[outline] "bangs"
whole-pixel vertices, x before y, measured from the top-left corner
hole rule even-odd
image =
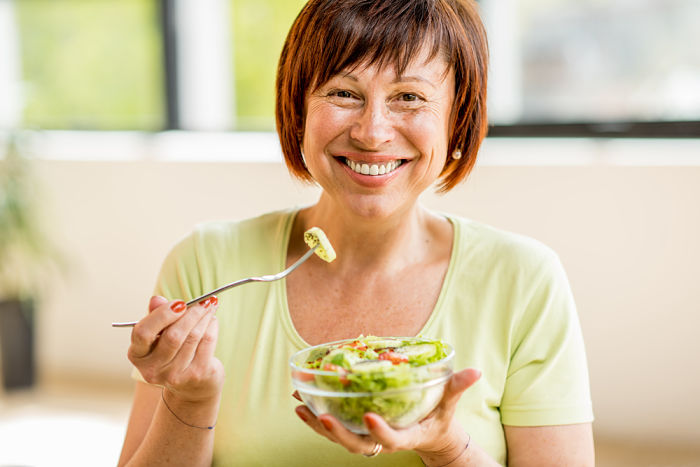
[[[392,65],[398,75],[402,75],[410,63],[420,52],[427,51],[427,62],[443,53],[448,66],[446,73],[455,60],[455,40],[450,40],[452,35],[443,26],[445,21],[439,21],[441,2],[432,0],[412,1],[403,0],[379,2],[372,0],[361,1],[331,0],[333,12],[325,16],[315,28],[315,44],[318,49],[318,61],[311,71],[310,82],[314,83],[313,88],[317,88],[341,72],[351,70],[360,66],[376,66],[381,69]]]
[[[479,147],[488,130],[486,109],[488,50],[486,35],[475,0],[309,0],[292,25],[280,55],[276,85],[276,123],[285,160],[292,174],[305,181],[314,181],[305,165],[301,144],[303,138],[307,96],[338,74],[362,67],[375,66],[381,69],[392,66],[398,76],[402,76],[412,61],[423,57],[427,62],[440,57],[445,61],[445,73],[454,72],[455,89],[448,153],[459,149],[464,156],[459,160],[447,159],[441,177],[439,191],[448,191],[473,169]]]

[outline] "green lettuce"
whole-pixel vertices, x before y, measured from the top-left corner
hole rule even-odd
[[[422,367],[441,360],[447,356],[448,347],[440,340],[388,340],[369,336],[359,338],[350,345],[346,344],[319,348],[314,351],[307,360],[305,367],[324,370],[328,373],[316,376],[315,381],[317,387],[331,392],[358,393],[336,397],[325,396],[326,410],[344,422],[363,427],[363,415],[368,412],[378,413],[390,423],[421,409],[423,403],[435,404],[435,400],[424,401],[426,390],[415,387],[436,377],[427,368],[421,372]],[[386,352],[395,352],[406,356],[409,361],[393,364],[382,360],[381,355]],[[375,371],[365,371],[369,368],[382,368]],[[385,341],[390,347],[381,347]]]

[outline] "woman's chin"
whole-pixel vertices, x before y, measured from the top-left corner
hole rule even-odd
[[[362,195],[356,194],[348,196],[340,209],[354,218],[361,219],[365,219],[369,221],[379,221],[385,219],[390,219],[399,214],[403,215],[415,204],[415,200],[409,203],[405,201],[398,200],[395,195],[385,194]]]

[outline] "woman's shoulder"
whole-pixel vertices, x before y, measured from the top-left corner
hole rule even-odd
[[[284,228],[284,226],[291,218],[296,213],[296,209],[289,209],[270,212],[256,216],[242,219],[232,220],[209,221],[195,225],[189,235],[196,238],[205,239],[209,241],[220,239],[229,239],[233,237],[248,236],[258,237],[276,233],[278,229]]]
[[[283,251],[289,226],[294,217],[295,210],[277,211],[246,219],[231,221],[215,221],[198,224],[188,234],[177,241],[165,258],[161,267],[157,290],[159,294],[167,296],[192,297],[239,278],[267,273],[278,269],[283,261]]]
[[[270,245],[283,243],[285,235],[297,209],[286,209],[267,213],[253,217],[236,220],[222,220],[203,222],[196,225],[184,236],[177,241],[173,247],[171,253],[176,255],[195,256],[200,260],[223,258],[232,255],[238,257],[242,252],[252,254],[268,249]]]
[[[550,247],[541,241],[526,235],[509,231],[468,218],[450,215],[448,217],[455,227],[456,245],[459,253],[463,259],[468,259],[472,265],[476,262],[482,266],[515,272],[532,273],[538,270],[556,268],[560,262],[558,254]]]

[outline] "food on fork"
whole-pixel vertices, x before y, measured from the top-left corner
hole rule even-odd
[[[336,258],[336,254],[330,242],[321,228],[317,227],[313,227],[304,233],[304,240],[310,248],[314,248],[317,245],[319,245],[315,252],[323,261],[331,262]]]

